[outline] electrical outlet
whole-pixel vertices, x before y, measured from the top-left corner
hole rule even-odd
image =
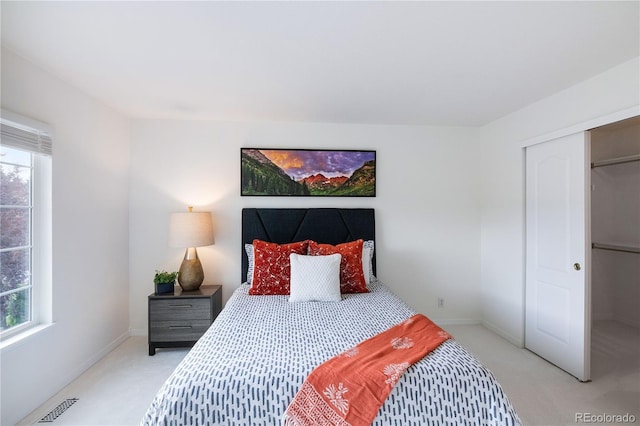
[[[437,300],[437,304],[438,308],[443,308],[444,306],[444,299],[442,298],[438,298]]]

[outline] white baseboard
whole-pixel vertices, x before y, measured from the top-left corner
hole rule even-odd
[[[69,373],[70,378],[67,383],[69,383],[73,381],[97,362],[103,358],[117,347],[123,343],[131,335],[130,331],[126,331],[111,342],[101,350],[99,351],[75,369]]]
[[[595,321],[606,321],[615,320],[613,312],[608,312],[606,313],[592,313],[592,320]]]
[[[433,322],[439,326],[454,325],[480,325],[482,320],[478,319],[441,319],[431,318]]]
[[[592,314],[592,321],[613,321],[633,327],[640,328],[640,321],[633,319],[629,319],[620,317],[620,316],[613,313],[601,313],[597,314]]]
[[[145,327],[145,329],[130,329],[130,335],[133,336],[148,336],[148,331]]]
[[[481,324],[486,328],[507,340],[514,345],[520,348],[524,348],[524,342],[523,338],[518,338],[508,333],[502,329],[487,321],[483,320]]]
[[[640,322],[632,320],[630,320],[619,318],[614,318],[614,321],[636,328],[640,328]]]
[[[60,401],[52,399],[61,391],[79,377],[92,366],[99,361],[124,342],[130,336],[130,332],[127,331],[115,339],[83,363],[71,370],[61,378],[59,383],[63,383],[63,385],[51,395],[48,400],[44,401],[36,407],[35,411],[30,413],[17,424],[21,425],[29,425],[37,423],[41,418],[58,405]]]

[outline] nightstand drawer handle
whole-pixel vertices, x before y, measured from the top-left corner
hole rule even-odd
[[[189,304],[183,304],[181,305],[170,305],[170,307],[175,308],[190,308],[193,306]]]
[[[168,328],[173,329],[190,329],[193,327],[191,326],[171,326]]]

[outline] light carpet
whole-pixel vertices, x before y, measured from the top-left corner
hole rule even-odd
[[[563,371],[527,350],[516,347],[480,325],[457,325],[444,327],[491,370],[503,387],[525,425],[574,425],[580,423],[577,416],[626,415],[635,416],[636,424],[640,423],[640,330],[613,322],[599,322],[594,325],[592,336],[592,382],[582,383]],[[80,426],[101,425],[121,426],[138,424],[158,389],[185,355],[188,349],[159,349],[154,357],[148,356],[146,337],[131,337],[77,379],[24,419],[19,425],[33,425],[68,397],[79,399],[50,425],[76,425]]]

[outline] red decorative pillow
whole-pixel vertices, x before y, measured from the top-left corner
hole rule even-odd
[[[250,295],[290,295],[290,254],[293,253],[306,255],[308,248],[308,241],[303,241],[280,245],[275,243],[271,243],[260,240],[253,240],[254,254],[254,270],[252,282],[249,291]]]
[[[324,244],[320,244],[314,241],[309,241],[309,255],[329,255],[338,253],[342,255],[340,270],[340,279],[341,293],[364,293],[369,292],[366,286],[366,282],[364,276],[362,262],[363,239],[336,245]]]

